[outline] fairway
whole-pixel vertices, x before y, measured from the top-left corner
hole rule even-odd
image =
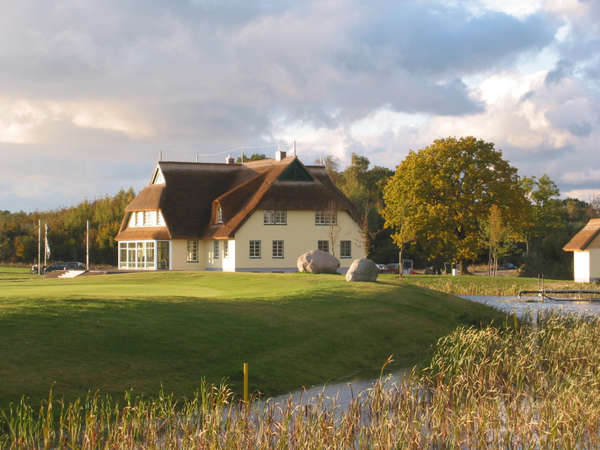
[[[250,365],[250,389],[271,395],[329,381],[376,375],[389,354],[393,354],[397,368],[422,361],[438,338],[447,334],[461,324],[477,324],[493,319],[502,320],[501,314],[484,306],[385,277],[377,283],[347,283],[340,275],[222,273],[208,272],[160,272],[89,276],[65,280],[28,278],[24,270],[0,279],[0,408],[25,395],[36,401],[46,397],[52,384],[57,395],[72,398],[97,389],[104,393],[120,395],[129,388],[153,396],[161,387],[180,396],[190,396],[203,378],[215,384],[225,379],[236,392],[240,391],[242,361]]]

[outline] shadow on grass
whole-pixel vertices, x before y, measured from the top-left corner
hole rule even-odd
[[[273,395],[345,377],[352,373],[376,375],[382,363],[391,353],[402,366],[422,360],[438,339],[472,316],[494,318],[493,311],[478,304],[468,308],[443,296],[434,297],[427,291],[410,286],[403,299],[396,290],[378,293],[375,298],[368,292],[314,293],[308,296],[290,296],[277,301],[260,299],[246,300],[199,299],[194,297],[111,299],[72,298],[61,300],[25,299],[18,307],[0,314],[0,352],[5,362],[0,368],[0,408],[26,394],[35,401],[45,398],[52,383],[56,383],[54,392],[68,399],[85,395],[89,389],[117,395],[130,388],[152,395],[162,387],[178,396],[192,395],[203,377],[211,384],[227,379],[234,391],[241,391],[241,362],[249,362],[251,390]]]

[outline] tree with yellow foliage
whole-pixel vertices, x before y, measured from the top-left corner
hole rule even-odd
[[[434,141],[432,145],[417,151],[411,151],[389,180],[384,190],[385,206],[383,212],[387,227],[397,230],[393,237],[397,245],[402,248],[408,240],[417,240],[428,258],[448,261],[459,265],[462,274],[466,269],[465,263],[474,260],[487,248],[484,230],[492,205],[496,205],[506,225],[517,232],[530,207],[516,169],[503,159],[501,151],[496,150],[493,144],[471,137],[456,138],[450,137]]]

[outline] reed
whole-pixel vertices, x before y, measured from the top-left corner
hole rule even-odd
[[[438,275],[411,275],[403,278],[402,282],[406,284],[410,284],[455,295],[492,296],[516,296],[521,290],[531,290],[540,288],[540,280],[533,278],[507,277],[473,276],[469,275],[462,276]],[[575,283],[571,281],[557,280],[545,280],[544,285],[545,289],[598,289],[598,285],[594,283]]]
[[[0,413],[0,447],[5,448],[390,448],[506,447],[515,448],[598,448],[600,444],[600,350],[596,344],[600,338],[600,319],[547,316],[532,324],[506,324],[502,327],[460,328],[440,340],[430,364],[422,370],[413,369],[397,384],[389,386],[382,375],[371,389],[360,393],[345,410],[321,397],[308,402],[251,402],[249,406],[238,400],[227,386],[202,383],[195,396],[180,402],[162,391],[154,398],[146,398],[127,391],[120,402],[93,392],[83,399],[68,403],[53,398],[52,392],[39,410],[34,411],[25,399]]]

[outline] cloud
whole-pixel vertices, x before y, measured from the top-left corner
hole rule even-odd
[[[310,161],[330,152],[346,162],[351,151],[362,153],[378,164],[394,167],[410,148],[421,148],[440,136],[471,134],[494,141],[526,169],[554,170],[553,161],[562,161],[575,152],[586,156],[597,134],[598,103],[591,74],[600,71],[600,60],[589,55],[597,53],[598,32],[584,38],[579,23],[592,25],[599,9],[590,2],[583,5],[565,0],[528,3],[490,0],[469,2],[420,0],[366,2],[333,0],[304,2],[185,0],[169,2],[127,0],[43,2],[25,0],[5,5],[0,24],[0,120],[0,177],[11,181],[0,199],[0,208],[51,208],[97,192],[115,192],[116,187],[143,184],[159,150],[191,161],[195,152],[204,160],[222,160],[222,151],[245,145],[270,147],[274,142],[298,140],[298,148]],[[557,54],[558,65],[521,74],[519,64],[549,50]],[[64,180],[64,189],[52,186],[52,180]],[[27,170],[29,178],[19,181],[18,172]],[[96,168],[93,174],[86,169],[87,164]]]

